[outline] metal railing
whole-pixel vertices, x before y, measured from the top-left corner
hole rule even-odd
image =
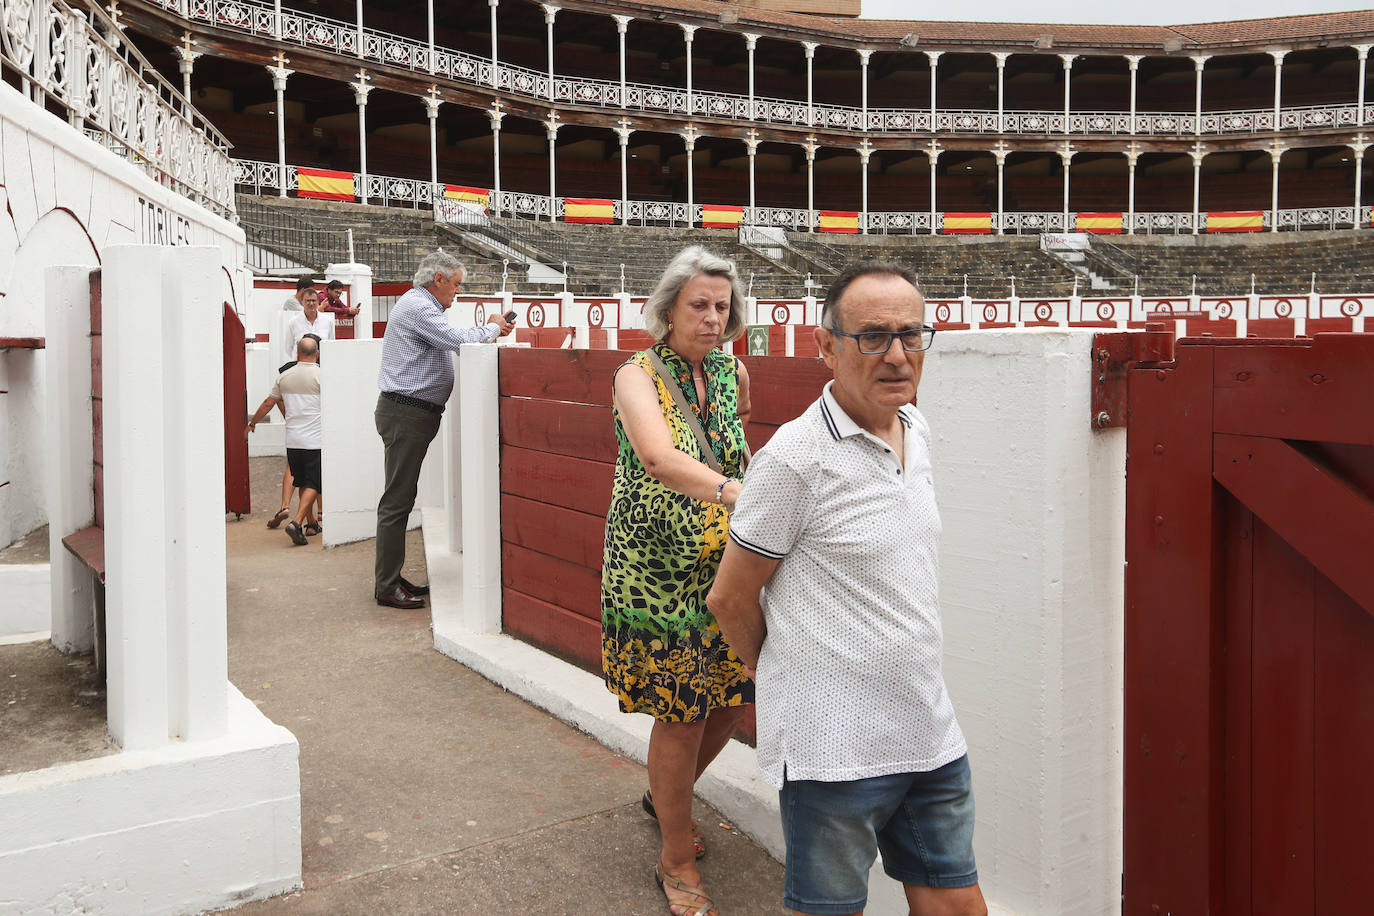
[[[0,0],[0,66],[16,76],[21,88],[35,104],[60,107],[70,125],[138,167],[162,185],[226,217],[233,215],[233,181],[229,155],[230,144],[199,111],[127,42],[118,39],[119,29],[104,11],[94,5],[87,13],[58,0],[30,2]]]
[[[932,133],[932,113],[929,108],[870,109],[698,90],[689,94],[684,88],[626,83],[623,95],[619,81],[563,77],[499,62],[483,57],[340,20],[282,8],[279,16],[273,5],[255,0],[150,0],[157,5],[184,18],[360,60],[442,77],[472,86],[505,91],[528,98],[580,106],[683,115],[854,132],[893,133]],[[1128,111],[1070,112],[1066,125],[1064,111],[938,110],[934,112],[934,132],[986,134],[1155,135],[1195,135],[1195,112],[1138,112],[1133,123]],[[1280,109],[1280,129],[1305,130],[1359,125],[1370,121],[1374,106],[1367,107],[1363,119],[1355,103]],[[1241,134],[1273,130],[1273,109],[1204,112],[1200,134]]]

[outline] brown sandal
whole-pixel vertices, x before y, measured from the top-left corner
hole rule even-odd
[[[282,507],[274,516],[267,521],[266,526],[270,529],[275,529],[285,520],[290,516],[290,507]]]
[[[689,885],[685,882],[664,871],[660,862],[654,865],[654,879],[665,895],[670,913],[677,916],[720,916],[714,904],[701,887]],[[681,895],[675,900],[671,892]]]
[[[696,822],[692,821],[692,832],[695,858],[700,859],[704,857],[707,851],[703,833]],[[646,813],[657,821],[657,815],[652,800],[650,791],[646,790],[641,800],[641,806]]]

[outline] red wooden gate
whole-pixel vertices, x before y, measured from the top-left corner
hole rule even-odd
[[[1374,805],[1374,529],[1374,335],[1334,334],[1296,340],[1181,340],[1174,363],[1135,369],[1129,373],[1125,698],[1125,807],[1123,913],[1136,914],[1337,914],[1368,912],[1374,896],[1374,870],[1368,866]]]
[[[222,335],[223,355],[225,472],[225,512],[234,512],[239,517],[251,513],[247,435],[245,429],[248,421],[245,334],[244,327],[231,305],[226,302],[223,306],[223,331]]]

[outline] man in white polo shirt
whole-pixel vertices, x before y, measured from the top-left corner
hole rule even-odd
[[[800,914],[858,914],[866,907],[869,870],[879,849],[886,873],[903,884],[912,915],[970,916],[986,914],[972,849],[974,810],[966,747],[943,679],[937,548],[941,525],[934,494],[928,425],[913,403],[934,329],[924,325],[924,301],[912,272],[895,264],[863,261],[844,270],[828,292],[816,340],[834,379],[802,416],[784,425],[753,459],[731,522],[730,540],[708,602],[732,648],[757,672],[758,759],[763,774],[778,790],[787,850],[784,904]]]

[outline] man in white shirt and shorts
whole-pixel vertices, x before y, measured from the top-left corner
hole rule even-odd
[[[913,404],[934,330],[924,324],[924,300],[912,272],[895,264],[863,261],[844,270],[827,293],[816,343],[835,378],[802,416],[781,427],[751,462],[730,526],[730,540],[708,602],[731,646],[757,674],[758,759],[764,777],[778,790],[787,850],[784,904],[799,913],[844,916],[862,913],[867,901],[868,873],[879,850],[886,873],[902,883],[914,916],[985,916],[972,845],[974,806],[965,742],[943,680],[937,549],[941,523],[934,495],[929,426]]]
[[[322,489],[321,451],[322,447],[320,380],[318,360],[318,343],[312,336],[305,336],[297,343],[295,364],[279,375],[271,391],[248,424],[247,432],[252,434],[257,423],[276,405],[285,415],[285,440],[288,462],[288,471],[300,493],[299,506],[296,516],[286,524],[285,531],[296,546],[307,544],[307,532],[318,533],[317,523],[313,515],[313,507]]]

